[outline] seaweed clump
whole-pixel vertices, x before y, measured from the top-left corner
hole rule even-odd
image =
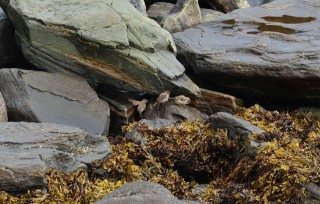
[[[320,186],[320,122],[307,117],[300,118],[296,113],[288,113],[273,111],[265,111],[257,105],[251,108],[239,110],[238,116],[265,130],[265,133],[252,135],[252,139],[262,143],[254,158],[246,156],[239,147],[238,141],[229,138],[226,130],[212,130],[208,125],[197,121],[193,122],[177,122],[174,127],[153,129],[145,125],[134,122],[122,128],[124,133],[135,129],[147,140],[148,144],[136,144],[127,140],[123,137],[109,138],[112,144],[113,154],[102,165],[99,169],[93,169],[89,177],[87,172],[82,171],[69,174],[50,170],[47,175],[48,183],[47,192],[36,191],[15,197],[4,192],[0,192],[0,203],[92,203],[127,182],[142,180],[152,181],[163,185],[176,196],[181,199],[197,200],[203,203],[305,203],[309,195],[304,185],[311,183]]]
[[[95,178],[97,179],[90,179],[87,172],[83,170],[73,173],[69,173],[61,172],[54,170],[48,170],[47,175],[47,192],[42,191],[38,190],[32,192],[28,192],[24,194],[18,196],[14,196],[9,194],[5,192],[0,192],[0,203],[12,204],[21,203],[47,204],[58,203],[92,203],[100,199],[104,196],[110,192],[123,185],[126,182],[118,181],[108,181],[110,180]]]
[[[237,178],[245,178],[245,182],[249,184],[259,200],[263,203],[277,202],[278,203],[301,203],[305,202],[306,196],[305,185],[311,182],[320,185],[320,168],[319,164],[320,160],[320,122],[306,117],[301,118],[295,113],[280,113],[276,111],[270,112],[262,110],[259,106],[254,106],[239,113],[240,116],[263,129],[269,131],[259,135],[254,135],[254,139],[261,142],[267,142],[259,150],[254,162],[249,160],[244,161],[245,165],[238,166],[231,175],[233,180],[237,180]]]

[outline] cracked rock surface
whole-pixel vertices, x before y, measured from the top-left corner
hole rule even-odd
[[[129,91],[140,91],[154,94],[158,94],[168,89],[178,93],[194,95],[198,94],[199,89],[184,73],[184,68],[177,60],[174,54],[175,46],[171,35],[152,20],[144,16],[130,4],[129,0],[90,0],[86,1],[78,0],[58,0],[54,1],[48,0],[0,0],[0,4],[7,14],[15,28],[17,40],[26,58],[36,66],[51,71],[67,71],[79,74],[92,83],[103,83],[111,85],[117,88]]]
[[[0,90],[6,103],[9,117],[11,121],[21,121],[45,123],[50,123],[63,124],[81,128],[91,134],[95,135],[108,134],[110,119],[110,110],[107,103],[99,99],[95,92],[86,81],[79,78],[57,73],[48,73],[37,71],[29,71],[17,69],[0,69]]]
[[[300,0],[279,0],[258,7],[236,10],[217,19],[183,31],[173,35],[177,46],[178,58],[185,66],[194,70],[197,74],[211,83],[237,95],[284,100],[293,102],[297,100],[310,101],[320,101],[320,46],[319,26],[320,22],[319,15],[319,0],[306,1]]]
[[[46,184],[45,175],[47,169],[54,169],[69,172],[74,171],[80,168],[85,168],[95,162],[99,163],[106,160],[111,153],[110,145],[106,138],[99,136],[93,136],[78,128],[62,125],[41,123],[43,124],[19,122],[21,123],[13,123],[0,123],[0,189],[5,191],[12,192],[43,188]]]

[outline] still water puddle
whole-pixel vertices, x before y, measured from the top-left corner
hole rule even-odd
[[[230,25],[234,25],[236,23],[235,19],[230,19],[222,21],[222,23]]]
[[[280,17],[273,16],[269,16],[261,17],[265,20],[269,22],[277,22],[287,24],[297,24],[309,22],[316,20],[316,18],[312,17],[299,17],[287,15],[283,15]]]
[[[263,32],[269,31],[272,32],[276,32],[284,34],[293,34],[298,32],[297,30],[279,25],[269,25],[265,23],[255,22],[242,22],[245,24],[249,24],[258,25],[257,30],[259,31],[251,31],[246,33],[249,34],[257,34]],[[274,22],[286,24],[297,24],[310,22],[316,20],[316,18],[312,17],[299,17],[287,15],[283,15],[278,17],[276,16],[266,16],[261,18],[265,20],[265,21],[270,22]],[[221,22],[228,25],[229,26],[222,26],[222,29],[232,29],[236,23],[235,19],[228,19]]]
[[[263,32],[268,31],[281,33],[286,34],[291,34],[296,33],[296,30],[289,28],[288,28],[281,26],[275,25],[271,25],[261,24],[257,29],[261,32]]]

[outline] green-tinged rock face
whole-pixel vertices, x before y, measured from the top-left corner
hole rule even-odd
[[[175,50],[174,43],[170,34],[164,30],[155,22],[145,17],[126,0],[91,0],[87,1],[73,0],[64,1],[60,0],[31,0],[27,1],[19,0],[1,0],[1,6],[5,10],[16,29],[16,35],[25,56],[30,62],[39,67],[52,71],[70,71],[82,75],[91,82],[111,84],[116,87],[130,91],[140,91],[157,94],[166,89],[173,89],[178,93],[197,94],[198,88],[189,78],[184,75],[184,68],[176,59],[174,54],[169,50]]]

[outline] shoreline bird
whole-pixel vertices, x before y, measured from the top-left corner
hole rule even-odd
[[[165,103],[168,102],[170,96],[170,92],[171,91],[167,90],[166,91],[160,94],[156,100],[156,102],[157,103],[153,104],[153,106],[154,108],[157,104],[160,105]]]
[[[186,105],[191,104],[191,100],[190,98],[183,95],[179,95],[179,96],[174,97],[174,104],[179,105]]]
[[[142,118],[142,114],[145,109],[146,109],[146,105],[148,102],[148,100],[146,99],[144,99],[140,101],[135,100],[131,99],[128,99],[128,101],[129,101],[134,105],[132,106],[137,106],[137,112],[139,113],[139,117]]]

